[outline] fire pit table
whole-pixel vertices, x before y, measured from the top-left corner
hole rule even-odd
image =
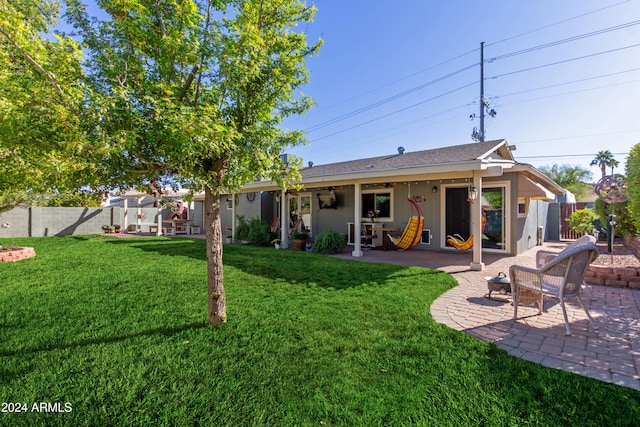
[[[500,272],[497,276],[493,277],[489,276],[485,278],[487,281],[489,293],[488,294],[488,298],[491,299],[491,293],[495,291],[501,293],[499,294],[504,295],[511,292],[510,278],[505,275],[507,274]]]

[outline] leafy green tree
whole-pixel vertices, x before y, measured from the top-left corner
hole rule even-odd
[[[89,191],[76,191],[71,193],[54,195],[47,198],[40,204],[44,206],[55,207],[91,207],[96,208],[101,207],[102,199],[100,193]]]
[[[227,321],[222,269],[222,235],[220,217],[220,193],[236,191],[247,183],[261,178],[272,179],[282,186],[299,175],[296,166],[285,165],[279,155],[284,149],[304,142],[303,134],[297,130],[282,130],[281,125],[286,117],[304,112],[313,102],[299,90],[309,80],[304,60],[319,49],[320,41],[309,46],[305,33],[297,27],[312,20],[316,9],[300,0],[219,0],[199,1],[151,0],[103,0],[98,3],[108,18],[90,17],[80,0],[67,0],[67,15],[79,34],[81,47],[88,54],[84,65],[88,78],[87,102],[100,113],[87,136],[93,144],[106,150],[96,172],[100,179],[111,187],[125,188],[147,183],[153,178],[205,192],[205,224],[207,239],[208,285],[208,320],[212,325]]]
[[[543,166],[538,169],[554,181],[575,195],[579,199],[588,196],[591,188],[588,182],[592,179],[592,173],[589,171],[579,166],[561,165],[554,164],[553,166]]]
[[[627,186],[628,206],[629,213],[632,222],[636,229],[636,230],[640,230],[640,142],[632,147],[625,166],[625,177]]]
[[[606,150],[602,151],[599,151],[595,158],[591,161],[590,166],[600,166],[603,179],[606,175],[606,168],[611,166],[613,175],[613,169],[619,165],[619,163],[614,157],[610,150]]]
[[[59,36],[48,38],[43,37],[58,20],[58,2],[43,0],[0,1],[0,195],[6,196],[5,201],[16,203],[28,201],[32,194],[51,194],[57,191],[74,190],[80,181],[88,185],[87,177],[91,176],[93,162],[89,161],[87,153],[100,154],[84,144],[85,120],[83,104],[86,93],[82,84],[81,53],[72,39]]]

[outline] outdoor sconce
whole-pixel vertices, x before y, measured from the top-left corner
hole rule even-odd
[[[435,193],[439,192],[438,191],[438,188],[435,184],[432,188],[432,192]]]
[[[476,187],[475,186],[471,186],[469,189],[469,199],[472,200],[476,200],[478,197],[478,191]]]

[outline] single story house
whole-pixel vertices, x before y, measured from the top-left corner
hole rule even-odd
[[[394,154],[316,166],[311,163],[301,171],[302,179],[295,183],[303,189],[280,188],[272,181],[257,181],[248,184],[236,194],[222,196],[222,211],[223,234],[232,235],[237,216],[244,215],[247,219],[258,218],[273,224],[277,221],[282,244],[287,246],[290,229],[294,225],[304,228],[312,237],[321,231],[330,229],[345,234],[353,247],[352,256],[363,256],[363,227],[375,236],[371,244],[391,247],[386,234],[400,236],[419,209],[424,219],[419,242],[412,250],[457,250],[446,237],[455,235],[464,241],[474,237],[469,249],[473,255],[470,268],[483,270],[482,252],[495,252],[514,256],[540,243],[546,220],[548,200],[553,200],[557,194],[562,194],[565,190],[531,165],[517,162],[512,154],[516,148],[503,139],[411,152],[406,152],[401,146]],[[194,218],[202,217],[196,210]]]

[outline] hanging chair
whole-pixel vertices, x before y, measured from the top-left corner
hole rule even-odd
[[[458,234],[452,235],[447,235],[446,241],[456,249],[462,251],[467,251],[473,247],[474,237],[473,233],[466,241]],[[486,224],[486,214],[483,209],[482,214],[482,232],[484,232]]]
[[[424,222],[424,218],[421,210],[418,204],[412,199],[408,199],[408,201],[412,206],[412,211],[416,209],[416,215],[412,215],[402,235],[396,238],[389,235],[388,236],[393,244],[399,248],[405,250],[409,249],[415,246],[421,239]]]

